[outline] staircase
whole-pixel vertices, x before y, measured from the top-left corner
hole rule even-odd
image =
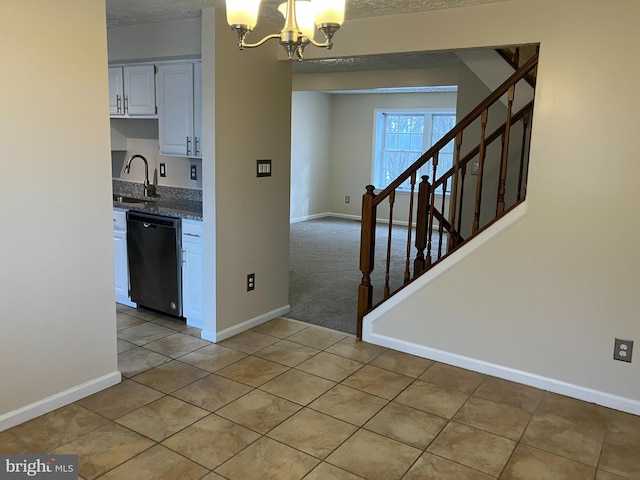
[[[438,263],[444,261],[452,252],[469,242],[515,207],[525,200],[533,107],[533,96],[538,58],[537,51],[520,67],[516,61],[517,70],[440,140],[383,190],[376,194],[374,185],[368,185],[362,201],[360,267],[362,278],[358,291],[357,337],[362,338],[362,324],[364,316]],[[438,154],[453,142],[454,155],[453,166],[447,170],[438,167]],[[409,182],[408,211],[395,212],[397,193]],[[408,219],[406,227],[394,225],[394,212]]]

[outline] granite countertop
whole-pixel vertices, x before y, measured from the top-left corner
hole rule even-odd
[[[157,187],[158,196],[154,197],[149,201],[142,203],[133,203],[118,201],[115,198],[116,195],[140,199],[144,199],[142,192],[142,185],[121,181],[113,180],[113,191],[114,197],[113,206],[133,211],[162,215],[179,218],[197,220],[201,221],[203,217],[202,212],[202,191],[170,187]]]
[[[154,201],[142,203],[131,203],[114,201],[113,206],[129,210],[181,218],[197,220],[202,220],[202,202],[185,200],[167,199],[162,199],[158,198]]]

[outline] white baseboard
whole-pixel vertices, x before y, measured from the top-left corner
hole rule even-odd
[[[370,331],[363,332],[363,339],[367,342],[461,368],[526,385],[625,412],[636,415],[640,415],[640,401],[568,383],[555,379],[546,377],[475,359],[374,333]]]
[[[132,302],[129,297],[116,296],[116,302],[126,306],[135,308],[137,307],[137,303]]]
[[[203,329],[203,325],[204,323],[202,318],[191,319],[187,317],[186,320],[186,324],[187,326],[196,328]]]
[[[326,217],[330,215],[331,214],[325,213],[317,213],[319,214],[315,214],[298,217],[290,218],[290,223],[298,223],[304,221],[318,219]]]
[[[341,218],[359,221],[361,220],[361,215],[352,215],[330,212],[321,213],[310,215],[300,217],[290,218],[290,223],[297,223],[309,220],[322,219],[320,218],[332,217]]]
[[[121,382],[121,376],[120,372],[116,371],[100,377],[99,377],[56,394],[7,413],[0,415],[0,432],[10,428],[69,404],[117,384]]]
[[[329,217],[340,218],[351,220],[354,220],[360,222],[361,220],[361,215],[356,215],[344,214],[332,212],[328,212],[325,216]]]
[[[386,314],[411,296],[423,289],[485,244],[527,216],[527,203],[523,202],[506,215],[503,219],[482,232],[471,242],[454,251],[445,262],[437,264],[418,279],[401,290],[363,318],[363,340],[372,343],[437,361],[516,382],[634,414],[640,414],[640,401],[622,397],[526,372],[443,351],[422,345],[416,344],[374,332],[374,326],[376,322],[383,319]]]
[[[290,224],[304,221],[330,217],[347,219],[361,222],[361,215],[355,215],[332,212],[325,212],[323,213],[300,217],[290,218]],[[395,226],[408,226],[408,221],[403,221],[393,220],[392,223]],[[384,218],[376,218],[376,223],[388,225],[388,219]],[[433,230],[434,232],[438,230],[440,224],[434,219]],[[415,228],[415,221],[413,225]]]
[[[290,310],[290,305],[286,305],[284,306],[248,320],[223,330],[217,332],[213,332],[205,330],[201,331],[201,338],[215,343],[227,339],[244,331],[278,317],[286,315]]]

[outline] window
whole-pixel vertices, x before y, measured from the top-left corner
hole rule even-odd
[[[405,110],[393,111],[376,111],[375,122],[375,137],[373,183],[378,189],[383,189],[403,172],[428,149],[454,127],[456,122],[455,112],[449,110],[431,111],[413,111]],[[453,164],[453,140],[439,153],[438,170],[439,174],[446,172]],[[431,182],[433,174],[431,162],[428,162],[421,170],[419,175],[429,175]],[[407,180],[399,189],[409,191],[411,182]]]

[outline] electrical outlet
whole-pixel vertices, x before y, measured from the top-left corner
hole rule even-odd
[[[345,203],[348,204],[350,203],[350,196],[345,196]]]
[[[191,165],[190,175],[190,179],[193,180],[197,180],[197,166],[195,165]]]
[[[252,273],[247,275],[247,291],[253,291],[255,288],[255,273]]]
[[[160,163],[160,177],[166,177],[166,164],[164,163]]]
[[[632,358],[633,342],[632,340],[624,340],[616,338],[615,341],[614,354],[613,359],[621,361],[628,362],[630,363]]]

